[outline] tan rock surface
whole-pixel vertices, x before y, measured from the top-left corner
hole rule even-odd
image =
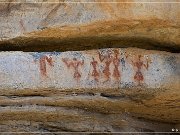
[[[84,0],[37,0],[39,1],[19,0],[0,0],[0,51],[29,51],[25,53],[19,52],[0,52],[0,132],[24,132],[28,133],[33,132],[39,133],[44,132],[51,134],[56,134],[55,132],[144,132],[163,132],[180,131],[180,70],[179,56],[180,48],[180,5],[179,0],[159,0],[159,2],[152,0],[145,2],[138,0],[94,0],[90,1]],[[67,80],[63,85],[60,81],[56,83],[61,74],[57,74],[60,68],[65,69],[65,65],[60,64],[60,59],[56,58],[56,72],[52,72],[47,80],[39,79],[41,73],[38,69],[45,71],[49,71],[49,57],[45,60],[40,58],[38,64],[34,62],[30,56],[30,52],[34,51],[34,57],[42,53],[44,57],[43,51],[58,51],[59,53],[63,51],[86,50],[104,48],[126,48],[131,47],[146,49],[146,51],[132,48],[128,49],[133,55],[151,55],[157,62],[151,67],[153,84],[143,86],[122,88],[101,88],[102,84],[97,88],[83,88],[82,85],[73,88],[59,88],[54,86],[62,86],[67,83],[72,87],[74,82],[69,79],[73,74],[69,77],[65,70],[61,70]],[[83,55],[94,55],[93,51],[87,51]],[[156,74],[158,65],[163,73]],[[132,72],[124,74],[124,77],[129,76]],[[146,79],[148,80],[149,75],[146,71]],[[159,80],[161,85],[155,87]],[[82,73],[89,74],[85,69]],[[27,80],[32,76],[36,79]],[[86,76],[81,80],[86,81]],[[167,51],[172,53],[162,52]],[[50,78],[54,75],[56,77]],[[25,87],[33,85],[32,87]]]
[[[156,51],[151,51],[145,50],[128,48],[130,49],[110,49],[83,51],[55,52],[1,52],[0,56],[0,76],[1,80],[0,85],[0,132],[10,131],[39,132],[60,132],[64,131],[92,132],[152,132],[171,132],[172,128],[178,128],[180,121],[180,110],[179,71],[179,54]],[[105,72],[105,66],[103,66],[107,61],[99,62],[98,53],[105,57],[108,53],[114,59],[114,54],[118,54],[118,58],[121,58],[118,68],[121,78],[116,79],[114,76],[114,65],[112,61],[109,70],[110,75],[108,81]],[[148,66],[148,69],[140,69],[138,72],[134,65],[130,65],[131,61],[138,62],[136,57],[141,55],[141,61],[143,64]],[[97,78],[93,75],[92,56],[99,65],[95,68],[101,75]],[[133,77],[140,71],[144,79],[139,82]],[[83,61],[82,67],[73,68],[75,61]],[[80,74],[79,78],[75,77],[76,70],[72,69],[77,69]],[[146,58],[152,61],[147,65]],[[127,58],[123,57],[126,52]],[[65,59],[71,61],[66,63]],[[52,60],[52,67],[49,65]],[[125,61],[125,67],[122,66]]]
[[[25,3],[8,3],[0,4],[0,23],[1,31],[0,35],[2,42],[0,44],[0,50],[14,50],[37,51],[50,51],[57,50],[55,51],[76,50],[83,50],[83,48],[90,49],[114,47],[137,47],[147,49],[159,49],[167,51],[178,52],[180,49],[180,31],[179,27],[180,21],[180,10],[178,0],[171,1],[173,3],[168,3],[169,1],[163,0],[159,2],[149,1],[146,3],[137,0],[113,1],[107,0],[99,1],[80,1],[66,1],[55,1],[60,3],[53,3],[54,1],[47,1],[35,3],[26,1]],[[16,39],[10,40],[13,38],[18,38]],[[71,48],[67,46],[72,46]]]

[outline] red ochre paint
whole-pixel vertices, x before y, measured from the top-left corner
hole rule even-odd
[[[103,69],[103,73],[105,76],[107,82],[109,80],[111,75],[110,68],[110,66],[111,62],[114,66],[113,74],[112,75],[116,80],[120,80],[120,74],[119,67],[120,63],[119,52],[118,50],[113,50],[113,52],[107,52],[107,55],[103,56],[105,55],[100,54],[100,52],[97,54],[99,54],[99,58],[101,62],[104,62],[105,66],[104,71]]]
[[[84,63],[84,61],[80,61],[75,58],[72,59],[74,60],[70,60],[66,58],[63,58],[62,60],[66,65],[68,68],[72,67],[74,71],[74,73],[73,78],[77,80],[78,81],[79,81],[81,77],[81,73],[79,71],[79,66],[82,66]]]
[[[118,50],[114,50],[114,54],[115,56],[113,58],[113,66],[114,64],[113,77],[117,80],[121,79],[120,78],[120,72],[118,68],[120,64],[120,61],[119,54]]]
[[[54,66],[53,65],[52,57],[48,57],[44,55],[44,56],[41,57],[39,61],[40,65],[40,69],[41,75],[47,77],[47,68],[46,70],[47,66],[46,64],[47,62],[50,66]]]
[[[108,81],[110,78],[111,73],[110,72],[110,65],[112,61],[112,57],[110,53],[110,51],[109,53],[108,51],[106,56],[100,54],[100,52],[98,52],[100,61],[103,62],[104,62],[105,66],[104,70],[102,71],[105,76],[106,80],[104,82]]]
[[[132,61],[133,65],[133,66],[137,68],[136,72],[134,76],[134,80],[138,82],[138,85],[142,85],[140,84],[144,81],[144,77],[142,71],[142,69],[144,66],[147,71],[149,66],[149,61],[147,60],[145,65],[144,62],[141,60],[142,56],[140,55],[138,55],[138,60],[135,62]]]
[[[91,59],[93,59],[90,64],[91,66],[92,64],[93,70],[91,74],[92,77],[94,77],[94,80],[98,82],[99,80],[99,73],[97,69],[98,63],[94,58]]]

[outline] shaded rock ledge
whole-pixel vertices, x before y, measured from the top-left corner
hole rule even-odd
[[[179,98],[180,100],[179,81],[179,54],[156,51],[150,51],[139,49],[132,49],[111,48],[107,49],[84,51],[56,52],[0,52],[0,76],[1,80],[0,85],[0,103],[1,107],[0,112],[0,131],[3,132],[7,131],[44,132],[70,131],[83,132],[137,132],[150,132],[159,131],[170,132],[173,128],[177,128],[180,121]]]

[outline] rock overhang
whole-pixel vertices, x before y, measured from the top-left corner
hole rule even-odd
[[[179,5],[175,3],[140,3],[136,0],[131,3],[103,3],[71,3],[67,1],[58,1],[59,3],[34,3],[8,3],[0,4],[0,66],[0,99],[1,111],[0,126],[2,131],[16,127],[17,130],[21,129],[31,131],[101,131],[165,131],[170,132],[172,127],[178,129],[179,117],[179,88],[180,64],[179,53],[180,49],[179,30]],[[27,126],[28,121],[34,123]]]
[[[104,48],[135,47],[146,49],[152,49],[173,52],[179,52],[180,48],[179,31],[179,11],[178,4],[175,0],[171,3],[161,2],[151,3],[141,2],[134,0],[132,1],[124,1],[120,3],[116,1],[112,3],[109,1],[93,1],[92,3],[87,1],[77,1],[77,3],[70,1],[60,1],[54,3],[51,1],[39,1],[35,3],[27,1],[23,3],[8,3],[1,4],[1,15],[0,50],[5,51],[54,51],[84,50]],[[152,10],[147,10],[146,8],[150,9]]]

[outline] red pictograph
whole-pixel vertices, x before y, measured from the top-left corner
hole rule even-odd
[[[92,77],[94,77],[94,80],[98,82],[99,80],[99,73],[97,68],[98,64],[98,63],[94,58],[93,56],[91,63],[89,64],[92,65],[93,69],[92,73],[91,74]]]
[[[102,71],[105,76],[106,80],[104,82],[111,80],[110,79],[110,74],[111,76],[110,69],[110,65],[112,62],[112,57],[110,52],[106,52],[108,53],[105,55],[103,55],[99,52],[98,51],[100,61],[105,63],[105,67],[103,71]]]
[[[79,81],[81,77],[81,73],[79,71],[79,67],[83,65],[84,63],[84,61],[76,60],[78,59],[74,58],[71,60],[70,60],[67,58],[62,58],[62,60],[66,65],[68,68],[72,67],[74,71],[74,73],[73,78],[77,80],[78,81]]]
[[[114,65],[113,76],[116,80],[119,80],[120,78],[120,72],[118,66],[119,68],[120,62],[119,51],[118,50],[114,50],[113,64]]]
[[[142,72],[142,68],[145,67],[146,71],[147,69],[148,71],[149,63],[151,61],[147,60],[145,65],[143,59],[142,61],[142,56],[140,55],[138,55],[138,58],[136,62],[133,62],[132,60],[133,66],[138,70],[134,71],[136,72],[134,76],[134,80],[139,83],[137,84],[140,85],[141,85],[144,80],[144,77]]]
[[[112,50],[114,51],[110,51],[106,52],[103,56],[99,51],[98,55],[99,53],[99,58],[101,62],[104,62],[105,66],[103,71],[102,71],[105,76],[106,80],[105,82],[109,80],[110,80],[110,76],[112,75],[112,78],[113,76],[116,80],[120,80],[120,73],[119,69],[120,63],[120,55],[118,50],[116,49]],[[113,72],[112,74],[111,75],[110,69],[110,67],[111,63],[112,63],[114,67]]]
[[[52,67],[53,65],[52,57],[50,55],[49,57],[45,55],[44,55],[40,57],[39,61],[40,65],[40,69],[41,75],[47,77],[47,64],[46,63],[50,64],[48,65]]]

